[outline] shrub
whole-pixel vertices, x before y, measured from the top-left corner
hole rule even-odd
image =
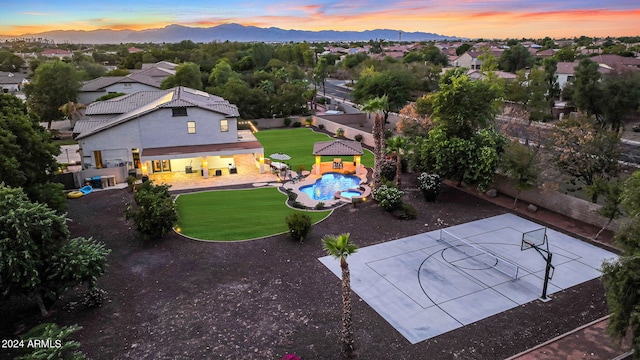
[[[293,201],[291,205],[293,208],[302,209],[306,209],[306,206],[303,204],[297,201]]]
[[[312,125],[313,119],[311,117],[307,117],[305,120],[305,125],[308,127]]]
[[[322,130],[323,129],[325,128],[324,124],[320,124],[319,123],[318,128]]]
[[[396,175],[396,161],[392,159],[387,158],[383,158],[381,161],[381,177],[385,180],[392,181],[395,179]]]
[[[299,213],[294,213],[285,218],[286,222],[289,229],[289,233],[292,239],[303,243],[304,238],[307,236],[311,229],[311,218],[307,214]]]
[[[345,132],[343,128],[338,128],[335,133],[335,137],[340,137],[344,136],[344,132]]]
[[[170,186],[165,184],[156,186],[150,181],[142,183],[134,197],[137,206],[135,209],[131,203],[126,204],[125,218],[133,220],[139,233],[146,239],[158,239],[163,237],[174,227],[177,222],[178,218],[173,199],[168,190]]]
[[[299,194],[295,193],[289,189],[287,189],[287,196],[289,201],[295,201],[297,199],[298,195]]]
[[[401,210],[397,210],[394,214],[399,218],[405,220],[412,220],[417,218],[417,210],[412,205],[403,203],[402,206]]]
[[[293,123],[293,127],[295,128],[298,128],[302,126],[301,122],[297,121]]]
[[[421,173],[418,177],[418,186],[425,200],[431,202],[435,202],[441,190],[442,181],[440,176],[436,174]]]
[[[287,116],[287,117],[284,118],[284,125],[285,127],[289,127],[291,123],[291,118]]]
[[[363,140],[363,136],[361,134],[357,134],[356,136],[355,134],[354,140],[359,141],[357,142],[361,142]]]
[[[315,205],[314,209],[316,210],[320,210],[324,209],[325,205],[325,203],[323,202],[319,202]]]
[[[400,190],[394,187],[383,184],[377,188],[374,192],[374,198],[380,205],[385,211],[392,212],[401,208],[402,204],[401,196],[405,193]]]
[[[42,342],[49,341],[54,345],[50,346],[42,346],[24,347],[28,350],[22,355],[15,358],[16,359],[87,359],[86,355],[79,351],[81,343],[70,338],[72,334],[83,328],[75,325],[59,327],[56,323],[42,323],[29,330],[27,333],[22,336],[22,340],[26,343],[31,340],[41,340]]]

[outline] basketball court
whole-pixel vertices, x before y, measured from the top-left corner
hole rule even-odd
[[[615,254],[512,214],[505,214],[493,217],[362,248],[348,258],[352,290],[375,310],[412,344],[422,341],[532,301],[552,299],[554,293],[601,276],[599,269],[603,260],[616,258]],[[339,262],[334,257],[326,256],[318,259],[337,276],[341,277]],[[547,277],[546,298],[542,296]],[[552,260],[548,267],[546,259]]]

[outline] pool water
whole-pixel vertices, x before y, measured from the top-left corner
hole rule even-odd
[[[359,191],[351,190],[347,191],[344,191],[340,193],[340,196],[351,199],[352,198],[355,196],[360,196],[363,194]]]
[[[360,183],[360,178],[352,175],[346,175],[339,173],[326,173],[313,184],[300,187],[300,191],[308,195],[312,200],[330,200],[334,199],[335,192],[358,187]],[[356,196],[354,194],[350,196]]]

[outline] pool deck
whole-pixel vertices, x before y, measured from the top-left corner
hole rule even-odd
[[[335,172],[342,173],[360,177],[361,181],[360,186],[365,189],[362,196],[367,198],[370,194],[370,187],[366,185],[368,172],[364,166],[361,166],[360,170],[361,174],[357,175],[355,173],[355,166],[350,164],[349,165],[345,164],[343,168],[335,169],[332,162],[324,162],[320,164],[320,175],[315,174],[316,164],[310,173],[310,174],[301,180],[296,182],[292,181],[285,182],[282,186],[286,189],[290,189],[293,193],[297,194],[296,200],[305,206],[311,208],[315,207],[318,203],[323,202],[326,207],[332,207],[346,202],[351,203],[352,199],[314,200],[300,190],[301,187],[314,184],[324,173]]]

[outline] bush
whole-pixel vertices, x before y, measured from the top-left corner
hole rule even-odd
[[[395,179],[396,175],[396,161],[392,159],[385,158],[381,160],[381,176],[383,180],[392,181]]]
[[[325,203],[323,202],[319,202],[315,205],[314,209],[316,210],[320,210],[324,209],[325,205]]]
[[[440,176],[436,174],[421,173],[418,177],[418,187],[422,194],[425,200],[429,202],[435,202],[441,190],[442,181]]]
[[[401,210],[397,210],[395,214],[398,218],[405,220],[412,220],[417,218],[417,210],[412,205],[403,203],[402,205],[402,209]]]
[[[345,132],[343,128],[338,128],[335,133],[335,137],[340,137],[344,136],[344,132]]]
[[[357,142],[361,142],[363,140],[363,136],[361,134],[357,134],[356,136],[355,134],[354,140],[359,141]]]
[[[308,215],[301,213],[294,213],[285,218],[286,222],[289,229],[289,233],[292,239],[297,241],[302,242],[311,230],[311,219]]]
[[[305,120],[305,125],[308,127],[312,125],[313,121],[314,120],[310,117],[307,117]]]
[[[293,127],[295,128],[298,128],[302,126],[301,122],[297,121],[293,123]]]
[[[284,125],[285,127],[289,127],[291,123],[291,118],[289,117],[285,117],[284,120]]]
[[[392,212],[401,208],[402,204],[401,196],[405,193],[395,187],[391,187],[387,185],[381,185],[375,190],[373,195],[375,200],[378,202],[383,209],[389,212]]]
[[[287,189],[287,196],[289,201],[295,201],[297,199],[298,195],[299,194],[295,193],[289,189]]]
[[[52,342],[52,346],[42,346],[24,347],[28,350],[24,354],[15,358],[16,359],[71,359],[78,360],[87,358],[79,349],[81,345],[80,342],[70,339],[71,335],[83,327],[75,325],[59,327],[56,323],[42,323],[29,330],[26,334],[22,336],[22,340],[26,343],[30,340],[40,340],[43,342],[48,341]]]
[[[318,128],[322,130],[323,129],[325,128],[324,124],[320,124],[319,123]]]
[[[125,218],[133,220],[139,233],[146,239],[158,239],[163,237],[174,227],[177,222],[178,218],[173,199],[168,190],[170,186],[165,184],[157,186],[153,185],[152,181],[146,181],[140,185],[134,199],[137,205],[135,209],[131,203],[126,204]]]

